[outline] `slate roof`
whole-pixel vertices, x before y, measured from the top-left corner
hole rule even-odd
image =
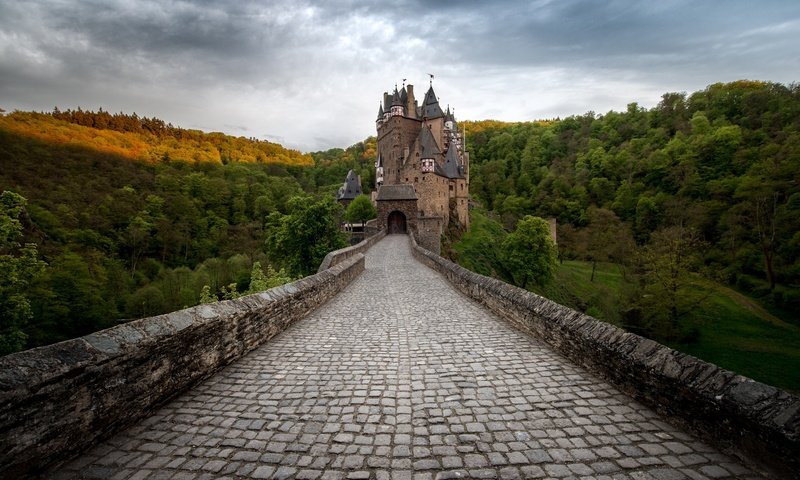
[[[445,161],[443,166],[444,176],[451,179],[464,178],[463,172],[463,168],[460,164],[457,152],[457,148],[454,144],[448,150],[445,156]]]
[[[444,116],[444,113],[440,107],[438,100],[431,86],[427,92],[423,104],[423,117],[430,119],[439,118]]]
[[[360,182],[357,174],[352,169],[348,173],[343,185],[339,189],[337,193],[337,200],[348,199],[352,200],[362,193]]]
[[[442,153],[430,129],[423,125],[423,126],[418,137],[422,151],[421,152],[421,158],[436,158]]]
[[[413,185],[405,184],[398,184],[394,185],[383,185],[379,188],[377,196],[377,201],[404,200],[416,200],[417,198]]]
[[[381,120],[383,118],[384,114],[383,105],[380,105],[379,108],[377,119],[377,120]]]
[[[453,124],[453,130],[457,130],[457,123],[454,116],[454,113],[451,112],[449,105],[448,104],[447,110],[445,114],[445,121],[451,121]]]
[[[402,106],[403,104],[400,99],[400,95],[396,87],[395,88],[392,98],[392,106]]]

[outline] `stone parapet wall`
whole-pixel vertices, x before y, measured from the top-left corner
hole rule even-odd
[[[357,254],[363,254],[373,245],[383,238],[386,234],[386,230],[384,229],[354,245],[330,252],[325,256],[318,269],[318,273],[328,269]],[[370,220],[370,222],[374,222],[374,220]]]
[[[440,216],[435,217],[418,217],[418,228],[414,235],[422,247],[434,253],[439,254],[441,249],[441,238],[445,228],[445,219]]]
[[[202,305],[163,315],[138,320],[75,339],[10,355],[0,359],[0,478],[18,478],[34,475],[74,455],[105,437],[148,415],[155,407],[262,344],[336,295],[364,270],[364,255],[356,252],[329,269],[285,285],[234,300]]]
[[[702,438],[736,454],[780,477],[797,478],[800,467],[800,398],[785,391],[739,375],[598,320],[527,291],[465,269],[417,245],[412,237],[412,252],[417,259],[440,273],[462,293],[484,305],[522,331],[538,338],[569,359],[610,381],[626,393],[698,434]]]

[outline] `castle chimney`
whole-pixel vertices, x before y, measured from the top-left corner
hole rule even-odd
[[[407,95],[407,100],[406,111],[408,112],[408,116],[412,117],[412,118],[416,117],[416,101],[414,96],[413,85],[409,84],[410,85],[406,85]]]

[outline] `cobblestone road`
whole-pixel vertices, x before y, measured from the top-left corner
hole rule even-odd
[[[440,275],[412,259],[406,236],[388,236],[369,251],[366,271],[338,297],[273,340],[159,409],[153,416],[93,449],[58,473],[56,478],[148,479],[275,478],[317,479],[576,478],[758,478],[741,464],[668,425],[651,411],[532,339],[520,334],[450,287]]]

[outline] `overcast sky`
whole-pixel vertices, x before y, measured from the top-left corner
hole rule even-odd
[[[222,1],[118,0],[0,0],[0,107],[8,111],[79,107],[154,116],[179,126],[270,140],[305,151],[348,146],[374,134],[374,122],[382,93],[407,79],[424,95],[430,73],[435,74],[434,88],[444,106],[453,106],[458,119],[530,120],[623,109],[633,100],[648,108],[654,106],[664,92],[699,90],[712,83],[746,78],[787,83],[800,81],[800,1],[605,0],[471,1],[226,0]]]

